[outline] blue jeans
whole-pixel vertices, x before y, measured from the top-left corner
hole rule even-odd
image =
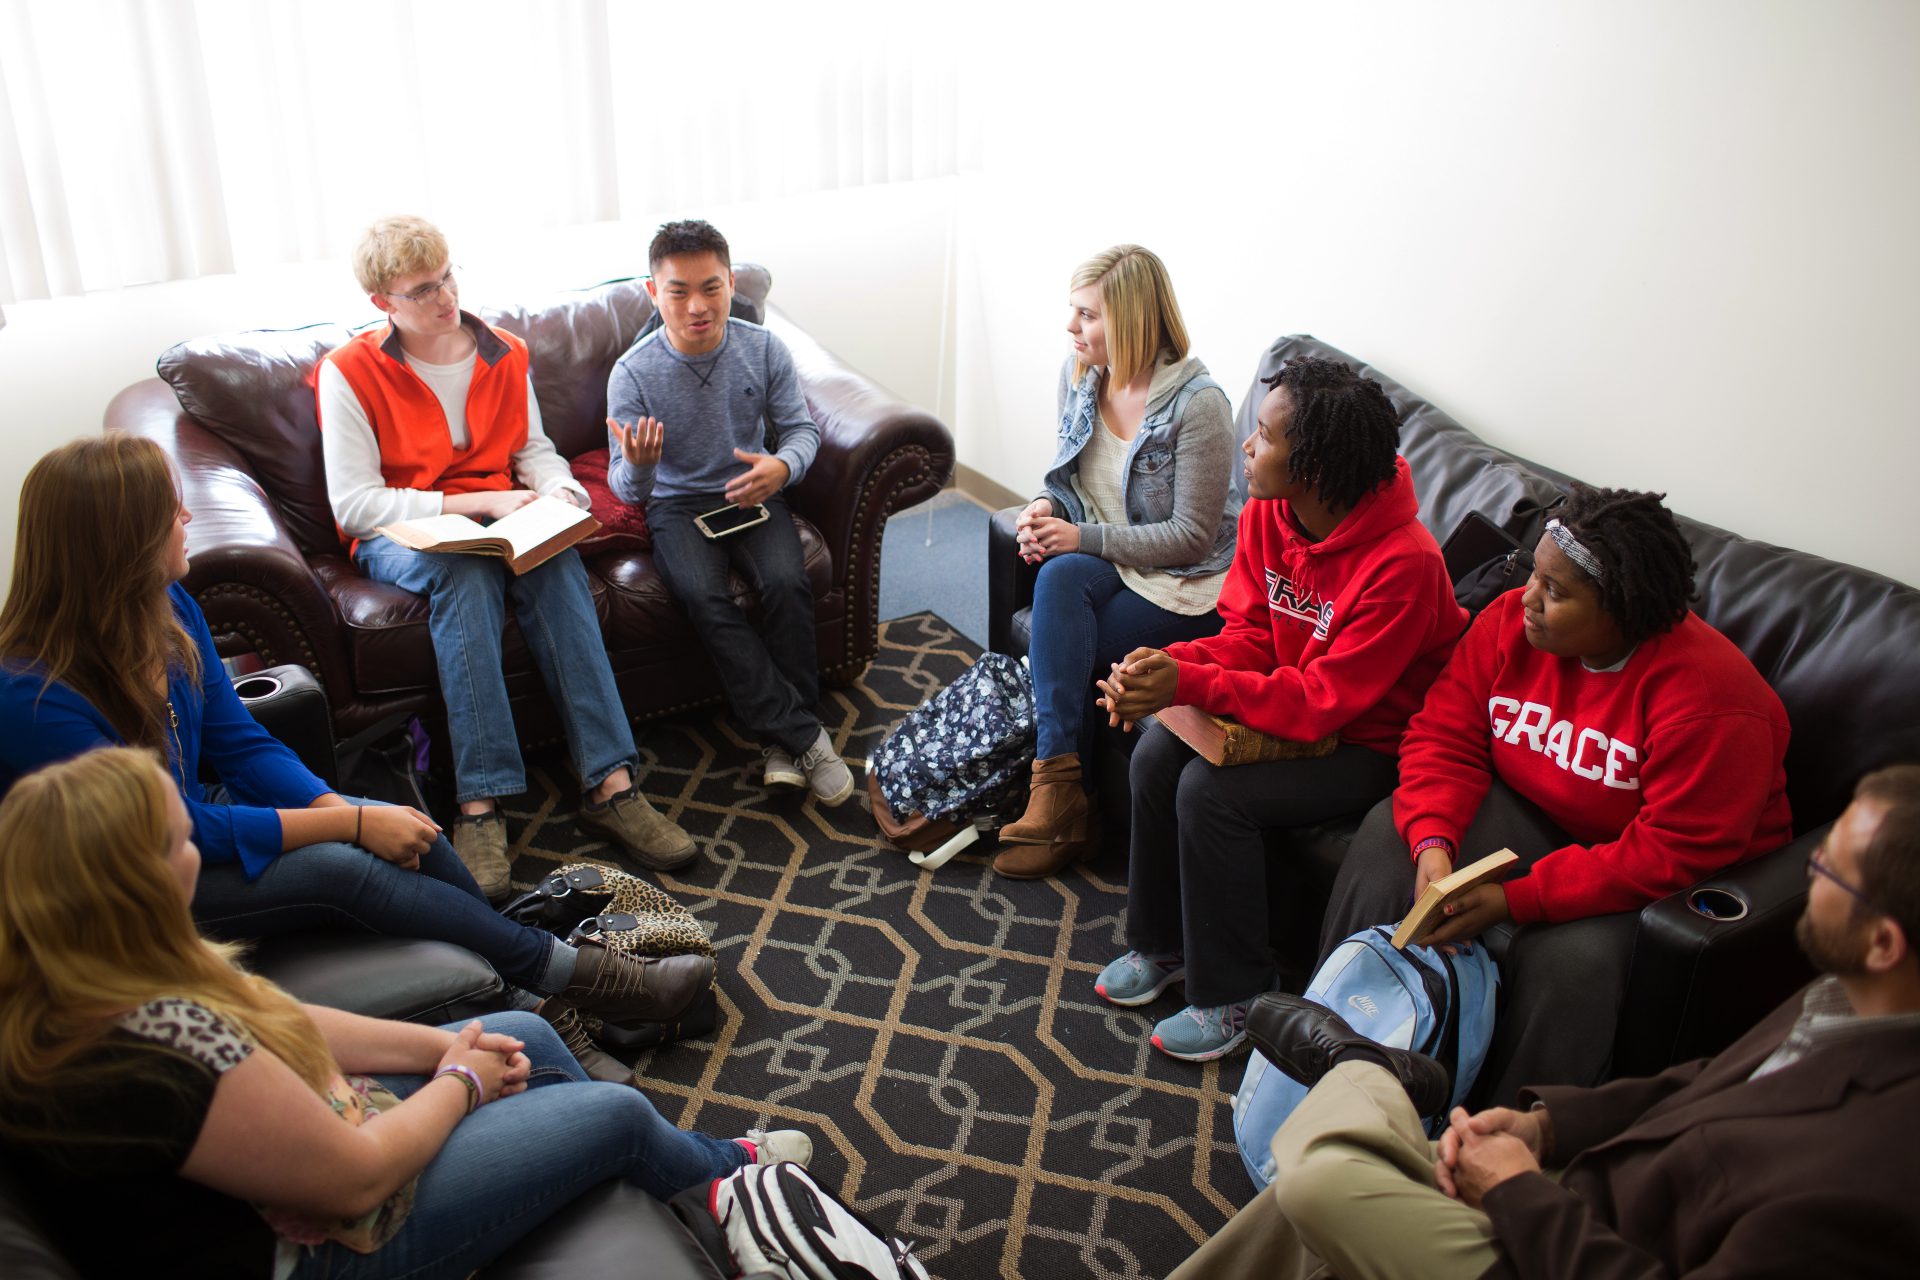
[[[1111,664],[1138,646],[1155,647],[1216,634],[1222,623],[1216,612],[1190,616],[1163,610],[1125,587],[1114,564],[1091,554],[1071,553],[1045,560],[1038,573],[1031,615],[1029,658],[1035,689],[1038,758],[1045,759],[1072,752],[1085,756],[1090,752],[1094,731],[1106,716],[1095,708],[1093,680],[1106,676]]]
[[[709,539],[694,526],[694,517],[728,504],[723,496],[658,498],[646,507],[655,567],[686,612],[717,671],[733,717],[755,738],[776,744],[797,756],[813,745],[822,729],[815,709],[819,691],[815,606],[796,530],[784,499],[779,494],[767,500],[768,521],[719,539]],[[734,601],[729,571],[742,578],[758,599],[760,619],[758,625]]]
[[[599,630],[585,570],[576,549],[568,549],[525,575],[516,575],[491,556],[417,552],[379,536],[360,542],[354,558],[369,577],[428,597],[430,629],[454,757],[457,803],[522,793],[527,787],[503,674],[502,635],[509,600],[533,658],[560,713],[575,765],[588,791],[618,769],[637,765],[637,750]]]
[[[191,907],[195,920],[207,935],[228,939],[252,939],[294,931],[337,930],[438,940],[458,944],[480,955],[508,982],[547,995],[559,989],[546,978],[558,939],[542,931],[515,923],[495,911],[445,837],[441,835],[421,858],[418,871],[398,868],[359,846],[343,842],[323,842],[290,850],[275,858],[257,880],[247,881],[238,862],[203,865]]]
[[[549,1026],[535,1014],[507,1013],[484,1018],[486,1028],[522,1039],[533,1068],[527,1092],[487,1104],[460,1122],[418,1179],[413,1210],[394,1237],[372,1255],[358,1255],[334,1243],[304,1254],[293,1274],[301,1280],[421,1280],[463,1277],[493,1260],[577,1197],[612,1178],[623,1178],[659,1200],[746,1165],[749,1156],[738,1143],[680,1130],[666,1121],[644,1095],[629,1086],[590,1082]],[[402,1099],[424,1085],[429,1076],[380,1077]],[[645,1259],[634,1259],[635,1275],[646,1272]]]

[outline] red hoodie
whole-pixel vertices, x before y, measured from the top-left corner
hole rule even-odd
[[[1394,801],[1395,822],[1409,847],[1434,834],[1458,843],[1496,776],[1542,810],[1576,842],[1541,857],[1525,875],[1505,883],[1509,912],[1517,922],[1563,921],[1638,908],[1792,837],[1783,765],[1790,726],[1778,697],[1739,648],[1691,612],[1675,629],[1641,641],[1620,670],[1592,671],[1578,660],[1542,653],[1524,638],[1520,590],[1501,596],[1479,616],[1408,729]]]
[[[1284,500],[1250,500],[1240,514],[1235,554],[1217,605],[1224,628],[1214,637],[1172,644],[1165,651],[1179,662],[1174,703],[1195,705],[1275,736],[1310,741],[1338,732],[1342,740],[1396,755],[1406,726],[1466,625],[1467,613],[1456,604],[1438,544],[1417,520],[1417,502],[1407,462],[1399,458],[1394,477],[1363,499],[1323,541],[1312,542],[1299,531]]]

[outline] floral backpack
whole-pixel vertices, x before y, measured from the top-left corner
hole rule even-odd
[[[923,852],[943,845],[968,826],[996,826],[1018,817],[1026,802],[1035,747],[1034,701],[1029,671],[1019,659],[988,652],[960,677],[906,717],[888,736],[869,762],[868,777],[874,815],[885,837],[898,846]]]

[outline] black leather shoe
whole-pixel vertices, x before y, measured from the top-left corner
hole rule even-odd
[[[1443,1064],[1425,1054],[1381,1045],[1357,1032],[1337,1014],[1305,998],[1269,992],[1256,998],[1248,1013],[1245,1032],[1263,1055],[1287,1076],[1310,1088],[1353,1051],[1353,1060],[1370,1061],[1387,1069],[1403,1085],[1418,1115],[1425,1117],[1443,1112],[1452,1094],[1451,1074]]]

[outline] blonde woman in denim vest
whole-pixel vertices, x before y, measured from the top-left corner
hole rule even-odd
[[[1105,714],[1096,710],[1093,680],[1130,651],[1214,634],[1221,624],[1214,608],[1233,547],[1239,502],[1231,490],[1235,435],[1228,398],[1189,350],[1187,333],[1166,269],[1158,257],[1137,245],[1118,245],[1087,260],[1071,276],[1067,328],[1071,349],[1060,373],[1058,451],[1044,478],[1044,491],[1017,518],[1019,554],[1041,566],[1035,589],[1029,655],[1035,686],[1037,749],[1028,808],[1019,820],[1002,829],[995,870],[1014,879],[1053,875],[1095,848],[1096,818],[1082,761]]]

